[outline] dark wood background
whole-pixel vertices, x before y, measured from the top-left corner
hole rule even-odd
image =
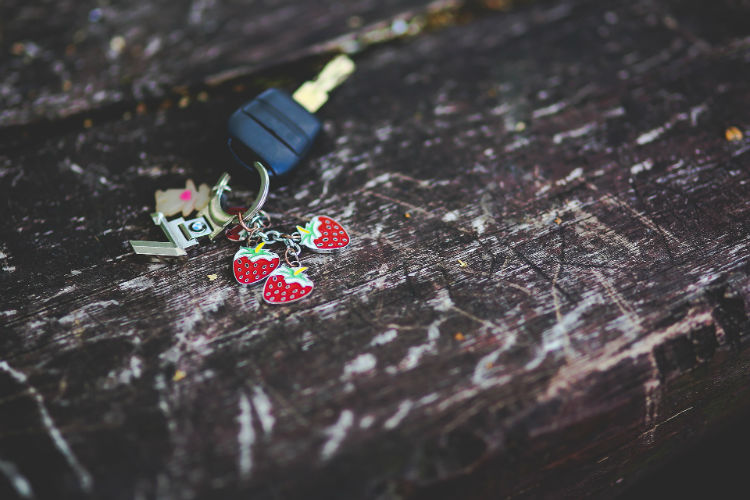
[[[0,7],[0,260],[0,497],[141,499],[234,498],[368,498],[387,499],[612,497],[750,407],[750,262],[750,140],[727,140],[729,126],[750,134],[750,2],[739,0],[511,1],[455,2],[402,1],[148,2],[6,1]],[[358,70],[321,111],[324,133],[294,177],[273,186],[267,207],[284,227],[323,212],[349,227],[353,245],[341,255],[304,258],[317,287],[310,299],[287,307],[264,306],[257,289],[237,286],[228,265],[237,245],[222,239],[191,251],[189,259],[166,262],[134,257],[128,239],[163,239],[150,220],[154,190],[182,186],[187,178],[211,184],[232,165],[224,147],[226,119],[235,107],[270,85],[292,90],[342,47],[354,49]],[[236,174],[234,195],[239,202],[252,196],[251,178]],[[414,33],[391,41],[405,21]]]

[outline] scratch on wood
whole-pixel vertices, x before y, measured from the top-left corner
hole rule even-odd
[[[406,207],[415,212],[428,215],[431,215],[429,211],[423,208],[404,201],[396,199],[369,189],[363,189],[362,192],[373,196],[379,198],[386,200],[396,205]]]
[[[433,354],[437,352],[437,342],[440,335],[439,326],[446,318],[442,318],[435,321],[427,326],[427,342],[419,345],[410,347],[407,352],[406,356],[399,362],[398,369],[402,371],[408,371],[418,366],[423,356],[429,353]]]
[[[253,393],[252,403],[256,411],[261,424],[262,429],[266,436],[269,436],[272,432],[275,423],[275,419],[272,412],[272,402],[260,386],[254,388]]]
[[[346,409],[341,412],[336,423],[329,427],[323,432],[328,436],[328,438],[321,451],[321,457],[324,461],[330,459],[336,452],[346,437],[349,430],[352,427],[354,419],[354,413],[350,410]]]
[[[558,133],[553,136],[553,144],[560,144],[564,141],[568,139],[581,137],[590,133],[596,127],[596,123],[588,123],[578,128]]]
[[[604,276],[602,272],[596,269],[592,269],[592,273],[596,276],[598,282],[603,286],[607,293],[623,314],[626,317],[630,320],[632,325],[635,330],[641,330],[640,323],[640,319],[636,314],[634,310],[622,294],[617,291],[612,283]]]
[[[646,444],[653,444],[655,436],[655,423],[657,419],[661,401],[661,396],[662,388],[661,383],[658,377],[658,371],[654,368],[652,372],[652,379],[648,380],[644,385],[645,398],[644,407],[645,412],[644,417],[644,424],[648,431],[642,434],[645,439]]]
[[[636,175],[640,173],[645,171],[649,171],[653,168],[654,164],[653,160],[649,158],[630,167],[630,171],[631,175]]]
[[[21,498],[28,499],[33,499],[35,496],[32,487],[28,480],[18,469],[13,463],[0,459],[0,472],[4,474],[15,491]]]
[[[360,420],[360,421],[359,425],[361,429],[367,429],[371,427],[374,423],[375,421],[375,417],[371,415],[364,415]]]
[[[382,333],[375,336],[371,341],[369,345],[372,346],[384,345],[392,341],[397,337],[398,333],[396,329],[391,328]]]
[[[612,195],[607,195],[601,196],[600,201],[608,205],[620,207],[630,213],[642,224],[652,230],[660,233],[664,235],[664,237],[683,250],[688,246],[670,232],[654,223],[649,217],[635,209],[625,202]]]
[[[552,398],[559,394],[573,383],[577,382],[583,376],[589,377],[596,372],[605,372],[624,360],[629,358],[633,359],[647,354],[655,374],[658,373],[656,361],[653,357],[654,349],[668,340],[686,334],[690,331],[704,325],[713,324],[712,311],[691,310],[683,319],[636,342],[629,338],[624,337],[611,342],[603,349],[595,354],[582,359],[573,367],[562,367],[546,390],[546,398]]]
[[[376,357],[370,353],[366,353],[358,356],[346,364],[344,367],[343,373],[341,379],[346,380],[352,378],[352,376],[366,373],[374,370],[377,363]]]
[[[383,425],[384,429],[393,429],[397,427],[401,422],[409,413],[414,405],[413,400],[408,399],[401,402],[395,414],[385,421]]]
[[[578,327],[582,314],[594,305],[601,303],[601,297],[597,291],[590,291],[583,297],[573,310],[568,312],[562,316],[554,326],[544,331],[542,335],[542,344],[535,354],[533,359],[526,363],[524,369],[529,370],[537,368],[544,360],[548,354],[554,354],[561,351],[567,359],[571,360],[575,358],[574,354],[571,349],[569,335],[573,331]]]
[[[560,302],[559,297],[557,291],[557,281],[559,277],[560,273],[562,269],[562,263],[558,262],[555,273],[552,280],[551,285],[551,292],[553,300],[553,304],[555,309],[555,313],[558,323],[562,321],[562,316],[560,308]]]
[[[655,424],[654,426],[643,433],[638,437],[643,438],[645,437],[648,444],[653,444],[654,442],[655,431],[660,427],[686,413],[694,409],[695,407],[691,406],[680,411],[663,421]]]
[[[252,447],[256,438],[252,420],[252,409],[250,401],[244,393],[239,397],[239,409],[240,413],[237,417],[237,421],[239,425],[238,436],[237,435],[239,453],[238,460],[238,467],[240,476],[246,480],[251,474],[253,465],[252,458]]]
[[[26,375],[14,369],[6,361],[0,361],[0,370],[4,371],[10,375],[18,383],[26,386],[26,392],[33,398],[35,402],[43,423],[50,437],[64,458],[78,478],[81,488],[87,492],[91,491],[93,484],[93,480],[90,474],[82,465],[78,460],[70,447],[55,424],[45,405],[41,394],[32,386],[28,384]]]

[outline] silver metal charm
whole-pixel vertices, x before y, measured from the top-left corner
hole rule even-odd
[[[162,228],[169,241],[165,242],[131,240],[130,244],[136,254],[176,257],[186,255],[185,249],[198,244],[198,238],[211,235],[211,227],[205,217],[198,217],[187,221],[181,217],[168,221],[161,212],[156,212],[152,214],[152,221]]]
[[[161,212],[152,213],[152,221],[161,227],[168,239],[168,242],[130,240],[130,244],[136,254],[169,257],[187,256],[185,249],[198,244],[198,239],[207,236],[212,240],[222,232],[232,221],[237,219],[236,215],[228,213],[222,208],[221,199],[224,193],[231,190],[228,184],[230,175],[225,172],[211,190],[211,198],[208,204],[198,212],[198,217],[186,221],[181,217],[168,222]],[[269,180],[268,174],[264,166],[258,161],[254,165],[259,174],[261,182],[258,194],[253,204],[243,215],[243,220],[250,221],[262,207],[268,194]]]

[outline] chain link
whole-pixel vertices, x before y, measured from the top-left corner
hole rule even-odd
[[[302,250],[299,244],[302,238],[300,232],[296,231],[290,234],[284,233],[274,230],[262,231],[270,226],[270,216],[266,213],[260,210],[251,220],[246,223],[242,220],[240,214],[240,223],[246,232],[248,244],[263,242],[267,244],[271,244],[280,243],[286,246],[284,257],[287,263],[291,267],[300,267],[301,265],[299,258]]]

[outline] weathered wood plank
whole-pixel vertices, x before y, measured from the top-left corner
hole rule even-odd
[[[237,247],[224,240],[192,251],[189,260],[164,264],[132,257],[126,241],[159,236],[148,220],[154,189],[178,186],[188,177],[211,184],[230,162],[224,151],[224,122],[231,110],[271,80],[291,83],[299,69],[284,65],[233,79],[243,90],[222,89],[207,100],[121,119],[115,115],[86,129],[60,130],[32,141],[18,132],[0,150],[0,184],[10,223],[1,229],[3,335],[0,341],[0,451],[2,487],[12,478],[25,477],[37,497],[94,495],[109,498],[193,497],[464,498],[587,496],[616,493],[689,441],[746,409],[748,379],[750,200],[747,139],[728,143],[722,132],[731,124],[747,130],[749,48],[744,25],[715,29],[726,18],[749,12],[744,4],[715,2],[711,12],[681,9],[667,2],[616,2],[564,1],[484,17],[360,54],[357,72],[322,111],[326,132],[297,177],[273,189],[268,206],[286,226],[315,213],[331,213],[351,229],[353,247],[335,258],[320,255],[305,259],[318,286],[313,297],[290,308],[261,306],[257,290],[236,287],[227,264]],[[217,63],[218,68],[243,54],[232,44]],[[302,39],[273,42],[297,46],[304,53]]]
[[[137,4],[130,2],[109,2],[105,5],[94,2],[58,1],[46,5],[10,0],[0,7],[0,40],[9,56],[0,59],[0,74],[7,75],[0,98],[0,124],[26,124],[45,118],[54,120],[135,100],[146,100],[173,95],[175,87],[187,88],[200,84],[214,84],[233,74],[242,74],[312,53],[341,36],[429,5],[427,0],[335,2],[230,2],[196,1],[187,6],[166,1]]]

